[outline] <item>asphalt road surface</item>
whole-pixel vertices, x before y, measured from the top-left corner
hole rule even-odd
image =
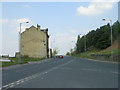
[[[21,65],[13,66],[8,68],[4,68],[2,72],[2,81],[3,79],[2,85],[4,89],[11,88],[118,88],[118,64],[106,62],[94,61],[85,59],[70,57],[66,56],[62,59],[54,58],[45,60],[38,62]]]

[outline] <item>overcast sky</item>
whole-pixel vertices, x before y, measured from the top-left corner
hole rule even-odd
[[[48,28],[50,37],[50,40],[52,44],[53,45],[49,47],[56,48],[56,47],[60,50],[59,54],[66,54],[67,51],[70,51],[70,49],[75,47],[76,40],[78,35],[79,34],[83,35],[88,33],[89,31],[94,30],[99,27],[108,23],[109,22],[106,22],[102,21],[102,18],[106,18],[111,19],[113,23],[118,20],[118,4],[117,0],[112,0],[112,2],[108,2],[110,0],[107,0],[107,2],[105,2],[100,0],[89,0],[89,2],[42,2],[4,2],[0,3],[0,7],[3,8],[0,10],[2,14],[2,18],[0,15],[0,26],[2,26],[0,36],[1,37],[0,39],[2,44],[0,44],[2,49],[1,48],[2,52],[1,54],[9,54],[10,56],[14,56],[15,52],[19,51],[18,50],[18,39],[19,23],[22,22],[28,21],[31,23],[27,24],[22,24],[22,31],[24,31],[24,28],[32,26],[32,25],[37,26],[38,23],[40,25],[42,29],[44,28]]]

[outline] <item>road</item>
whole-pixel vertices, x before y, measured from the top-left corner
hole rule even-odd
[[[66,56],[62,59],[54,58],[41,61],[42,62],[33,63],[22,65],[14,66],[10,68],[7,68],[3,69],[2,74],[2,75],[3,83],[2,81],[3,87],[4,89],[11,88],[118,88],[118,64],[105,62],[95,61],[85,59],[70,57]]]

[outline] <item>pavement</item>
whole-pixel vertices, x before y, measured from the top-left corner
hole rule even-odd
[[[55,58],[44,60],[46,61],[32,63],[23,65],[15,66],[11,68],[3,69],[2,72],[2,83],[3,89],[12,88],[118,88],[118,74],[119,76],[118,69],[118,64],[113,63],[109,63],[105,62],[95,61],[79,58],[78,58],[66,56],[63,59]]]

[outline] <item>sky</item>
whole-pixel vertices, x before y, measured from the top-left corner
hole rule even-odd
[[[2,14],[0,16],[0,27],[2,27],[0,33],[0,39],[1,43],[0,46],[1,54],[4,55],[9,54],[10,56],[14,56],[16,51],[17,53],[19,49],[18,44],[19,44],[18,39],[18,33],[20,29],[20,23],[28,21],[31,22],[27,24],[25,23],[22,24],[22,32],[27,28],[28,28],[33,25],[36,27],[38,23],[41,27],[41,29],[48,28],[48,30],[50,37],[50,43],[49,47],[53,48],[58,48],[59,52],[57,53],[62,54],[66,54],[70,49],[75,47],[77,39],[77,37],[80,33],[82,36],[88,33],[89,31],[94,30],[110,22],[106,21],[102,21],[103,18],[110,19],[111,19],[113,23],[117,21],[118,19],[118,4],[117,0],[113,0],[109,2],[109,0],[105,2],[100,0],[91,0],[88,2],[72,2],[66,1],[68,2],[6,2],[1,2],[0,5],[0,10]]]

